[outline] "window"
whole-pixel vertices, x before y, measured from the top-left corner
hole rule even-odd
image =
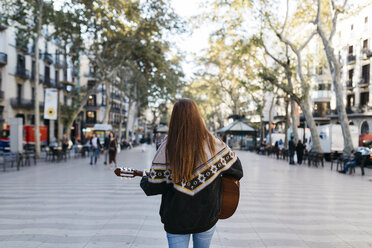
[[[319,84],[318,86],[318,90],[331,90],[331,84]]]
[[[363,49],[368,49],[368,39],[367,39],[363,41]]]
[[[368,23],[368,17],[369,16],[365,17],[364,22],[367,23]]]
[[[55,83],[58,84],[59,80],[59,70],[55,70]]]
[[[35,64],[35,60],[32,60],[32,62],[31,75],[32,79],[35,79],[35,69],[36,71]]]
[[[353,79],[354,69],[350,69],[352,70],[349,70],[348,74],[349,84],[350,85],[352,85],[353,81]]]
[[[33,102],[35,99],[35,89],[36,88],[32,87],[31,92],[31,98]]]
[[[353,46],[349,46],[348,52],[350,56],[351,55],[353,54]]]
[[[351,30],[353,30],[353,26],[354,27],[352,23],[351,28]]]
[[[368,104],[369,100],[369,93],[368,91],[366,92],[362,92],[360,95],[360,106],[364,106]]]
[[[22,85],[21,84],[17,84],[17,98],[20,103],[22,96]]]
[[[94,124],[96,121],[96,112],[94,111],[87,111],[86,114],[86,122],[92,124]]]
[[[349,94],[351,95],[347,95],[347,107],[349,108],[353,106],[354,106],[355,102],[355,98],[354,94]]]
[[[364,81],[363,83],[369,84],[370,76],[370,64],[366,64],[368,65],[364,65],[362,68],[362,80]]]
[[[50,82],[50,67],[49,66],[45,66],[45,71],[44,69],[45,73],[45,77],[44,75],[45,78],[45,81],[46,83]]]
[[[18,54],[17,59],[17,68],[25,69],[25,57],[24,55]]]
[[[87,101],[87,106],[96,106],[96,95],[93,95],[89,96],[89,97]]]

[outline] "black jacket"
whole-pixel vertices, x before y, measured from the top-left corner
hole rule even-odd
[[[140,184],[147,196],[153,195],[162,194],[162,199],[159,213],[166,232],[176,234],[184,234],[204,232],[214,226],[218,220],[219,214],[221,209],[222,191],[222,182],[221,177],[224,175],[230,175],[237,179],[242,178],[243,174],[241,163],[238,157],[237,160],[231,166],[229,169],[223,172],[211,183],[195,195],[191,196],[174,189],[173,184],[164,182],[160,183],[150,183],[147,176],[143,177]]]

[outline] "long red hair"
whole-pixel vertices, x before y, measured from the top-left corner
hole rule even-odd
[[[173,182],[177,183],[183,180],[186,181],[190,181],[191,179],[197,163],[202,161],[206,164],[207,158],[205,148],[205,144],[207,144],[207,148],[213,153],[215,152],[215,146],[213,137],[209,132],[206,127],[195,102],[190,99],[181,99],[174,105],[169,125],[168,138],[167,137],[166,152],[167,160],[172,171],[172,178]]]

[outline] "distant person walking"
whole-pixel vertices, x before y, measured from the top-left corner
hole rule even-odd
[[[107,165],[107,159],[109,155],[108,152],[109,154],[109,150],[110,136],[110,132],[108,131],[106,131],[106,135],[104,141],[104,164]]]
[[[301,140],[299,140],[297,145],[296,148],[297,159],[297,163],[301,165],[302,164],[303,156],[305,148],[305,145],[303,144]]]
[[[92,165],[93,163],[93,157],[94,159],[94,165],[95,163],[96,164],[99,154],[101,147],[100,141],[96,134],[94,132],[93,134],[89,142],[90,142],[90,154],[91,152],[90,161],[90,165]]]
[[[294,158],[296,146],[295,143],[294,138],[292,135],[291,137],[288,144],[289,158],[289,164],[293,165],[295,164],[294,162]]]
[[[117,153],[117,149],[118,145],[117,141],[113,132],[110,132],[109,137],[110,137],[109,144],[109,165],[112,166],[112,162],[114,162],[116,168],[117,166],[116,157]]]

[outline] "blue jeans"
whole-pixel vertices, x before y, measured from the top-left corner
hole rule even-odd
[[[349,166],[354,165],[356,165],[356,161],[350,161],[346,163],[343,171],[344,172],[346,173],[348,170]]]
[[[193,247],[196,248],[209,248],[210,246],[211,240],[215,230],[216,225],[210,229],[204,232],[192,234],[193,238]],[[173,234],[167,233],[167,236],[169,248],[188,248],[191,234]]]
[[[100,152],[98,148],[91,148],[90,155],[90,162],[92,165],[93,161],[93,156],[94,158],[94,163],[96,163],[99,155],[99,151]]]

